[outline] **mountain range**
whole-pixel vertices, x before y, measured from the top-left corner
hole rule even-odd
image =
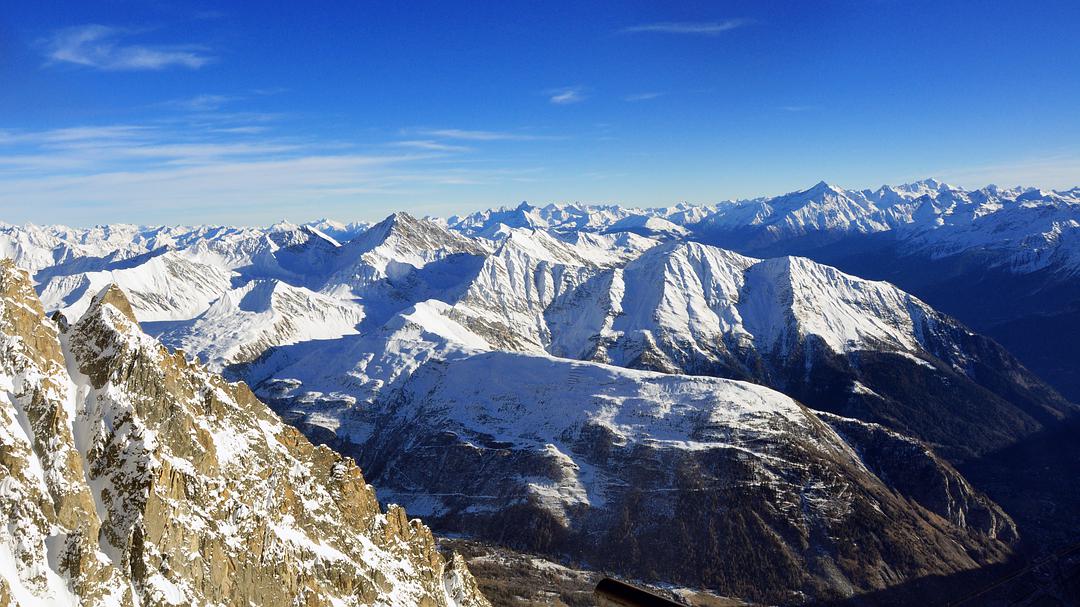
[[[1080,187],[1056,192],[1027,187],[1001,188],[993,185],[969,191],[930,179],[900,186],[883,186],[875,190],[845,190],[822,182],[806,190],[779,196],[698,206],[683,205],[653,209],[567,205],[530,206],[482,212],[450,220],[448,225],[472,235],[494,235],[506,227],[532,227],[558,231],[622,231],[701,242],[750,255],[769,257],[787,255],[801,255],[865,278],[888,280],[1008,347],[1027,365],[1069,397],[1080,400],[1080,380],[1072,371],[1079,358],[1080,295],[1075,278],[1080,265],[1080,225],[1077,213]]]
[[[9,308],[55,312],[56,336],[58,385],[91,385],[97,408],[81,414],[115,419],[115,391],[126,408],[153,389],[143,367],[198,376],[177,400],[190,399],[195,381],[222,403],[188,411],[184,428],[282,427],[256,396],[310,440],[333,448],[295,447],[317,458],[355,458],[383,501],[400,504],[439,532],[654,583],[709,590],[718,595],[783,604],[866,596],[892,588],[911,587],[910,601],[943,589],[913,583],[997,567],[1077,539],[1079,501],[1058,480],[1026,474],[1028,462],[1001,456],[1044,443],[1065,473],[1076,473],[1066,433],[1078,413],[1075,330],[1080,301],[1075,275],[1080,266],[1080,189],[1052,192],[1028,188],[964,190],[930,181],[852,192],[825,184],[774,198],[650,209],[579,205],[517,206],[446,219],[421,219],[399,212],[374,225],[325,221],[268,227],[0,226],[0,253],[31,274],[33,283],[5,270],[21,291]],[[98,467],[106,477],[133,466],[142,480],[164,456],[146,457],[145,427],[168,435],[150,409],[108,448],[72,438],[71,461],[118,453]],[[126,592],[148,597],[148,577],[124,566],[132,530],[147,524],[103,505],[97,518],[118,527],[98,534]],[[370,516],[405,521],[393,508],[383,516],[372,492],[361,490],[358,530],[319,528],[320,507],[292,519],[315,544],[356,544],[340,533],[371,533]],[[273,480],[320,491],[335,483],[341,462],[313,480],[253,478],[188,459],[199,482],[248,487]],[[218,593],[179,564],[169,579],[190,598]],[[437,584],[442,561],[418,577],[381,573],[423,594]],[[457,595],[481,602],[460,558],[448,561]],[[268,470],[288,470],[269,441],[254,448]],[[1021,505],[1035,493],[1060,515],[1045,517]],[[405,544],[432,547],[433,541],[410,522]],[[243,409],[244,422],[217,420],[229,407]],[[280,524],[275,514],[253,512],[257,525]],[[356,566],[397,557],[349,556]],[[206,497],[209,520],[226,506]],[[105,495],[93,478],[83,493]],[[311,589],[330,587],[315,572]],[[179,442],[163,451],[185,456]]]

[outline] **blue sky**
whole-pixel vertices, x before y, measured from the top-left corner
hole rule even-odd
[[[776,194],[807,187],[820,180],[855,189],[934,176],[970,188],[992,183],[1060,188],[1080,185],[1080,3],[874,0],[654,2],[193,2],[105,0],[10,3],[0,17],[0,222],[267,223],[280,219],[377,219],[397,209],[444,216],[490,206],[575,201],[651,206]]]

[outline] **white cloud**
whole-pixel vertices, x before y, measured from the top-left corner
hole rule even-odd
[[[548,90],[547,94],[550,95],[549,100],[552,104],[563,105],[578,103],[585,100],[585,96],[579,87],[564,87],[564,88]]]
[[[646,101],[655,99],[663,96],[667,93],[659,92],[645,92],[641,93],[631,94],[624,97],[624,101],[633,102]]]
[[[193,97],[170,100],[161,105],[187,111],[211,111],[219,109],[230,102],[235,101],[242,98],[234,96],[214,94],[201,94]]]
[[[114,141],[128,141],[142,137],[147,131],[148,127],[137,125],[108,125],[104,126],[94,126],[59,128],[41,131],[8,131],[0,132],[0,145],[26,144],[41,145],[56,145],[75,144],[81,142]]]
[[[216,94],[206,93],[193,96],[165,101],[159,106],[191,112],[209,112],[218,110],[227,105],[246,100],[253,96],[258,97],[265,97],[277,95],[289,90],[283,87],[274,87],[272,88],[259,88],[251,89],[241,94]]]
[[[488,186],[513,179],[519,173],[511,170],[446,167],[425,163],[422,156],[402,155],[314,154],[278,159],[251,158],[184,166],[157,165],[140,169],[123,169],[86,173],[66,172],[50,177],[10,175],[0,178],[0,220],[48,222],[51,217],[76,225],[117,221],[140,222],[148,220],[177,222],[250,221],[274,208],[317,215],[312,209],[333,205],[356,209],[359,202],[391,206],[394,197],[411,197],[421,199],[445,198],[451,194],[445,188]]]
[[[633,26],[622,29],[620,33],[659,33],[693,35],[716,35],[751,24],[753,20],[739,18],[708,22],[662,22]]]
[[[482,130],[472,130],[449,128],[445,129],[422,129],[416,132],[428,137],[472,141],[525,141],[545,139],[550,139],[551,137],[510,132]]]
[[[95,24],[60,29],[41,44],[50,63],[66,63],[110,71],[160,70],[171,67],[198,69],[213,60],[204,47],[193,45],[149,45],[124,43],[123,39],[136,33],[130,30]]]
[[[468,151],[472,148],[465,146],[449,144],[431,140],[404,140],[393,143],[397,146],[433,151],[448,152],[463,152]]]
[[[338,205],[345,208],[362,198],[379,205],[391,204],[395,196],[425,199],[450,195],[455,187],[488,187],[515,179],[528,169],[501,167],[491,159],[475,158],[459,162],[453,153],[470,149],[432,139],[413,139],[385,142],[399,149],[361,153],[355,144],[306,138],[273,136],[257,131],[226,132],[212,125],[200,127],[190,122],[157,122],[144,125],[91,126],[39,131],[0,131],[0,221],[46,221],[57,213],[74,224],[114,221],[174,220],[183,221],[244,217],[246,213],[266,213],[268,208],[304,209],[311,205]],[[455,133],[469,137],[493,137],[494,131]]]
[[[211,130],[216,133],[249,135],[260,134],[269,130],[269,128],[265,126],[239,126],[235,127],[231,127],[215,128]]]

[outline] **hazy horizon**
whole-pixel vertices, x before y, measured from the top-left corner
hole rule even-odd
[[[513,210],[524,204],[538,209],[549,205],[593,207],[610,206],[641,209],[674,207],[680,205],[707,207],[723,202],[747,203],[760,198],[769,198],[793,194],[812,189],[817,183],[791,191],[767,194],[748,198],[729,199],[707,202],[679,201],[658,205],[640,205],[626,204],[615,201],[594,202],[588,201],[552,201],[538,202],[523,200],[516,203],[500,204],[460,211],[448,209],[442,214],[420,213],[414,209],[392,209],[381,215],[370,217],[311,215],[284,216],[261,222],[161,222],[157,223],[134,221],[79,223],[60,221],[36,222],[32,221],[16,222],[0,217],[0,224],[17,225],[61,226],[79,229],[108,225],[134,225],[140,227],[235,227],[268,228],[280,223],[287,223],[295,225],[306,225],[329,221],[347,225],[364,223],[374,225],[396,213],[403,212],[422,218],[445,220],[485,211]],[[1035,188],[1042,190],[1065,191],[1080,187],[1076,185],[1065,188],[1044,188],[1036,184],[983,184],[977,187],[969,187],[937,180],[954,187],[958,187],[968,191],[994,186],[1000,189]],[[936,179],[929,177],[905,183],[881,184],[873,187],[851,188],[824,180],[818,181],[849,191],[873,191],[882,187],[906,185]],[[317,212],[313,209],[301,208],[295,210],[300,213]]]

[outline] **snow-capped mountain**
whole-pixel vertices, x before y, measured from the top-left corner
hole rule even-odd
[[[1035,439],[1078,411],[1001,347],[906,290],[798,256],[748,254],[753,251],[807,251],[814,257],[855,255],[861,262],[916,259],[941,264],[972,254],[988,261],[981,267],[1012,276],[1068,275],[1079,193],[989,188],[970,192],[928,181],[854,192],[824,184],[776,198],[657,209],[528,204],[441,221],[398,213],[372,226],[321,221],[259,228],[2,227],[0,247],[32,272],[47,311],[61,311],[74,322],[95,307],[95,295],[115,283],[146,331],[234,379],[242,379],[306,436],[356,458],[386,497],[424,516],[439,529],[595,565],[652,581],[713,588],[723,594],[779,601],[852,594],[1000,561],[1014,550],[1016,529],[1005,513],[946,462],[974,466],[990,454]],[[674,537],[704,565],[676,570],[674,555],[652,549]],[[751,538],[762,559],[754,571],[736,566],[747,548],[731,541],[702,543],[708,537]],[[598,536],[630,557],[608,562],[594,547]],[[989,476],[1019,473],[1002,467]]]
[[[810,237],[826,240],[853,233],[897,232],[910,251],[929,251],[939,257],[970,249],[991,249],[1006,254],[995,262],[1019,272],[1031,271],[1052,263],[1080,264],[1075,254],[1080,188],[1055,192],[1028,187],[1000,188],[993,185],[969,191],[930,179],[898,186],[883,186],[875,190],[847,190],[822,182],[806,190],[770,197],[697,206],[684,203],[664,208],[638,208],[568,204],[538,207],[523,203],[517,207],[484,211],[434,222],[462,235],[500,240],[510,228],[537,229],[560,233],[587,232],[638,232],[647,235],[687,236],[732,249],[761,253],[775,243]],[[282,222],[265,229],[212,226],[186,227],[140,227],[122,224],[89,228],[0,224],[0,254],[35,272],[77,259],[107,264],[164,248],[187,248],[199,242],[212,243],[210,249],[254,252],[252,243],[275,234],[315,233],[339,243],[351,241],[372,228],[365,222],[346,223],[323,219],[299,225]]]
[[[576,232],[601,232],[634,231],[645,227],[651,218],[663,221],[653,222],[653,228],[677,233],[681,232],[680,226],[686,226],[704,219],[711,211],[711,207],[702,207],[682,203],[671,207],[651,209],[637,209],[612,205],[550,204],[543,207],[537,207],[524,202],[514,209],[504,208],[481,211],[464,216],[454,216],[444,221],[449,228],[469,236],[498,239],[507,229],[516,228],[540,229],[563,233]]]
[[[384,512],[353,461],[311,443],[272,414],[243,384],[230,384],[143,334],[121,289],[111,285],[96,295],[79,321],[70,325],[60,316],[48,321],[27,275],[6,259],[0,262],[0,491],[6,525],[0,526],[0,600],[5,605],[333,605],[487,605],[459,556],[445,562],[427,528],[395,506]]]
[[[883,186],[875,190],[847,190],[822,182],[808,189],[779,196],[695,206],[684,205],[654,209],[625,209],[605,206],[563,205],[528,208],[533,220],[505,225],[538,226],[557,231],[606,231],[621,223],[662,219],[690,232],[681,240],[697,241],[759,257],[802,255],[862,277],[889,281],[1009,347],[1024,363],[1072,399],[1080,399],[1080,378],[1072,371],[1080,361],[1080,343],[1074,327],[1080,326],[1080,295],[1075,278],[1080,268],[1080,188],[1057,191],[1026,187],[1003,188],[991,185],[977,190],[965,190],[931,179],[898,186]],[[498,229],[509,210],[504,208],[452,219],[449,224],[468,234],[506,234]]]
[[[61,309],[72,318],[78,318],[86,311],[94,295],[108,285],[115,284],[129,293],[134,308],[139,311],[140,320],[147,322],[183,320],[193,318],[209,307],[232,284],[228,268],[197,261],[173,251],[165,251],[160,254],[149,254],[136,258],[134,263],[121,262],[107,266],[102,270],[52,276],[41,288],[41,297],[49,309]]]
[[[1022,275],[1057,264],[1071,273],[1080,270],[1076,239],[1080,229],[1080,200],[1075,189],[1061,192],[1024,188],[1003,189],[992,186],[970,192],[931,180],[894,188],[884,186],[878,190],[848,191],[821,183],[810,189],[775,198],[717,206],[717,212],[693,227],[699,238],[743,250],[772,253],[798,246],[807,251],[840,240],[846,236],[890,232],[904,252],[939,259],[973,251],[992,253],[991,265]],[[753,209],[754,217],[745,215]]]
[[[1005,345],[1029,367],[1075,401],[1080,398],[1080,380],[1073,371],[1080,358],[1080,343],[1073,328],[1080,324],[1080,290],[1076,288],[1080,257],[1080,189],[1049,191],[1032,188],[1000,188],[992,186],[969,192],[930,180],[907,186],[860,192],[845,191],[835,197],[853,200],[845,208],[866,210],[861,216],[823,228],[820,223],[794,221],[798,213],[814,208],[813,200],[789,213],[773,213],[758,226],[702,224],[695,229],[696,238],[749,253],[766,255],[801,254],[864,277],[888,280]],[[834,207],[824,207],[828,212],[817,219],[838,213]]]
[[[927,440],[953,457],[971,457],[1006,445],[1076,411],[997,346],[889,284],[862,280],[800,257],[758,260],[698,243],[657,245],[628,262],[606,266],[561,256],[539,244],[550,237],[520,231],[507,238],[447,314],[499,349],[533,352],[660,371],[748,379],[782,390],[817,408],[880,423]]]
[[[325,340],[356,333],[356,328],[364,318],[364,307],[273,279],[255,279],[237,288],[226,291],[189,323],[179,323],[172,329],[164,322],[165,330],[158,335],[163,341],[189,352],[197,352],[213,366],[219,368],[256,359],[272,347],[312,340]]]
[[[324,218],[304,224],[340,242],[345,242],[358,236],[371,227],[371,224],[367,222],[350,222],[346,223]]]
[[[576,363],[549,357],[491,352],[423,364],[379,413],[374,435],[364,446],[362,460],[372,463],[365,470],[385,486],[387,498],[409,504],[446,529],[556,554],[569,554],[600,567],[694,587],[721,588],[734,595],[760,600],[790,602],[800,593],[825,597],[882,587],[881,569],[909,578],[920,568],[954,572],[997,560],[1013,532],[1010,521],[954,471],[916,443],[891,434],[879,436],[920,463],[927,475],[909,485],[891,483],[871,472],[860,442],[848,442],[812,412],[777,392],[743,382],[634,371],[591,363]],[[759,555],[753,566],[727,556],[751,552]],[[918,487],[941,493],[930,499],[907,492]],[[870,434],[883,431],[851,420],[843,420]],[[865,543],[865,533],[882,539]]]
[[[848,190],[821,182],[808,189],[778,196],[726,202],[703,206],[679,205],[661,208],[628,208],[613,206],[567,205],[529,206],[526,202],[515,209],[484,211],[447,220],[447,226],[468,235],[490,237],[505,233],[505,228],[534,228],[559,232],[648,230],[693,238],[735,250],[765,254],[791,251],[796,245],[808,250],[851,234],[896,232],[909,252],[924,251],[939,257],[973,249],[993,249],[1002,256],[994,262],[1017,272],[1030,272],[1051,263],[1065,263],[1075,270],[1080,266],[1080,257],[1076,256],[1076,231],[1080,226],[1080,187],[1058,192],[1025,187],[1001,188],[992,185],[971,192],[929,179],[899,186],[883,186],[875,190]]]
[[[487,251],[486,247],[477,241],[462,236],[431,221],[417,219],[406,213],[400,212],[392,215],[337,250],[332,271],[323,281],[322,291],[343,296],[355,295],[362,297],[372,288],[378,290],[388,283],[395,289],[408,288],[407,283],[415,273],[431,266],[431,272],[440,273],[447,271],[443,266],[449,266],[456,256],[483,256]]]

